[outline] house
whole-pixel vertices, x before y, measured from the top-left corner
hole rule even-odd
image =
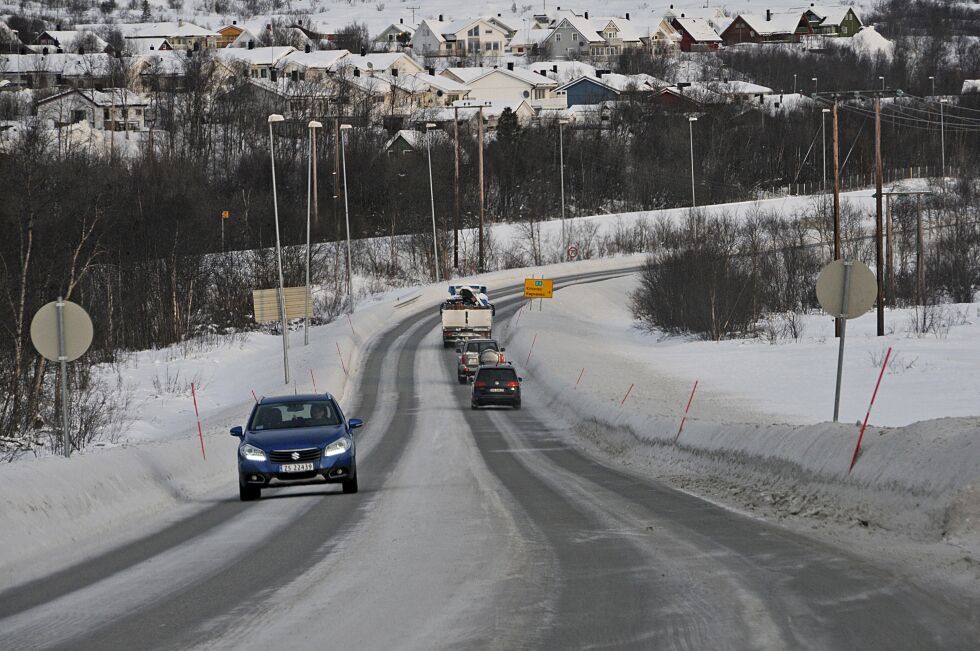
[[[221,35],[217,32],[206,29],[182,20],[175,22],[122,24],[118,26],[127,40],[144,39],[166,39],[175,50],[194,50],[215,48]]]
[[[84,30],[61,31],[57,30],[50,30],[40,33],[35,41],[35,45],[49,48],[49,52],[61,51],[81,54],[90,53],[108,53],[112,51],[107,43],[93,32]]]
[[[396,76],[413,74],[423,72],[423,68],[415,60],[403,53],[368,53],[363,55],[349,55],[340,62],[340,66],[349,66],[357,69],[359,75],[367,76],[384,75]]]
[[[293,51],[279,60],[278,67],[284,78],[294,81],[304,81],[311,82],[326,79],[328,75],[333,74],[342,63],[350,54],[347,50],[318,50],[306,52]]]
[[[439,75],[465,85],[478,77],[496,68],[488,67],[475,67],[449,67],[442,70]],[[432,74],[431,68],[429,73]]]
[[[385,143],[382,149],[387,155],[410,155],[425,150],[425,133],[417,130],[404,130],[399,131]]]
[[[588,55],[593,47],[597,48],[604,47],[605,41],[594,28],[587,15],[579,16],[569,11],[562,11],[556,19],[550,35],[542,42],[541,46],[543,50],[555,57],[575,58]]]
[[[530,28],[518,30],[510,40],[507,47],[507,53],[514,55],[518,55],[537,54],[542,51],[542,44],[551,34],[551,29]]]
[[[522,100],[510,102],[506,101],[497,101],[486,103],[482,101],[463,100],[453,103],[453,108],[458,110],[460,120],[476,121],[482,107],[484,126],[488,129],[496,129],[497,121],[505,109],[509,108],[517,117],[519,123],[525,126],[537,119],[537,112],[526,100]],[[442,109],[443,113],[434,115],[433,122],[444,122],[453,120],[453,109]]]
[[[840,36],[849,37],[855,35],[864,25],[852,7],[848,6],[811,6],[803,12],[810,25],[813,34],[827,36]]]
[[[507,48],[509,28],[505,29],[485,18],[467,19],[450,22],[444,22],[441,14],[438,21],[423,20],[412,38],[413,48],[417,53],[425,56],[488,57],[498,57],[504,54]]]
[[[372,44],[375,49],[380,50],[395,51],[410,44],[413,36],[416,30],[416,26],[410,24],[406,24],[403,19],[399,19],[399,23],[394,23],[389,25],[383,30],[372,40]]]
[[[704,104],[697,98],[679,88],[672,86],[655,91],[651,99],[652,104],[668,111],[688,112],[702,109]]]
[[[518,29],[506,19],[503,18],[501,13],[498,13],[494,16],[486,17],[487,22],[499,29],[504,33],[505,39],[509,41],[517,33]]]
[[[663,18],[656,28],[650,29],[645,44],[655,52],[659,53],[676,51],[680,49],[682,39],[682,35],[672,24],[668,18]]]
[[[126,89],[113,88],[102,91],[91,89],[70,89],[43,99],[37,102],[37,114],[40,118],[53,120],[56,126],[62,126],[83,121],[87,121],[92,129],[114,131],[145,131],[145,115],[149,105],[149,100]]]
[[[18,36],[18,31],[11,28],[4,21],[0,20],[0,52],[18,53],[23,45]]]
[[[556,94],[564,94],[566,98],[566,104],[568,108],[580,105],[592,105],[607,101],[614,101],[619,99],[620,91],[595,77],[583,76],[560,86],[555,89]]]
[[[542,75],[523,69],[514,69],[511,62],[506,69],[498,68],[492,69],[466,83],[470,90],[469,99],[510,102],[525,100],[534,108],[551,107],[564,107],[564,97],[557,96],[554,92],[558,85],[556,81]]]
[[[54,53],[52,54],[20,54],[0,55],[0,79],[20,88],[42,89],[69,85],[82,88],[94,88],[99,89],[108,86],[112,68],[112,61],[107,54],[80,54]]]
[[[640,33],[629,19],[628,12],[626,18],[604,17],[590,19],[593,27],[602,39],[604,43],[592,45],[590,49],[590,54],[595,57],[615,57],[623,53],[625,49],[642,47]]]
[[[133,56],[143,55],[158,51],[174,51],[173,46],[165,39],[138,39],[126,41],[124,55]]]
[[[179,91],[185,88],[189,61],[186,52],[167,49],[150,52],[132,57],[130,67],[130,75],[135,78],[135,87],[142,92],[157,91]]]
[[[681,35],[680,48],[683,52],[717,50],[723,40],[714,29],[705,19],[697,18],[687,18],[683,15],[679,18],[673,18],[671,24],[677,32]]]
[[[470,90],[467,86],[457,82],[445,76],[436,76],[426,73],[416,73],[413,78],[426,86],[430,99],[424,104],[428,106],[451,106],[454,102],[465,99],[469,96]]]
[[[563,61],[553,60],[551,61],[541,61],[531,64],[516,67],[522,68],[550,78],[561,84],[586,76],[597,77],[597,70],[595,66],[581,61]]]
[[[228,47],[245,31],[243,26],[239,25],[237,20],[233,20],[231,24],[226,25],[218,29],[217,32],[219,36],[216,43],[216,47],[221,48]]]
[[[806,17],[801,13],[774,13],[767,9],[766,15],[739,14],[721,34],[724,45],[729,46],[744,43],[776,43],[799,42],[805,36],[812,34],[812,29]]]
[[[222,64],[233,74],[239,74],[243,72],[252,79],[269,79],[274,82],[278,76],[278,66],[283,59],[296,51],[294,47],[288,46],[272,47],[239,48],[229,47],[216,50],[214,54],[215,60]]]
[[[319,21],[310,19],[305,22],[301,19],[289,25],[290,29],[299,30],[314,47],[328,47],[336,40],[337,34],[337,30],[331,25],[323,21]]]

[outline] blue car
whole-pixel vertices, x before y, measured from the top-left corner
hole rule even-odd
[[[337,401],[328,393],[263,398],[254,405],[245,430],[239,426],[231,429],[231,435],[241,439],[238,452],[240,499],[246,501],[259,499],[262,489],[275,486],[317,483],[340,483],[344,493],[356,493],[358,489],[353,431],[364,424],[359,418],[346,419]]]

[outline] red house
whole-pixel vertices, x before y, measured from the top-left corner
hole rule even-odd
[[[687,18],[683,17],[672,19],[671,24],[681,35],[680,49],[685,52],[715,50],[722,43],[722,39],[714,29],[706,20],[699,18]]]
[[[813,33],[810,23],[804,14],[798,13],[774,14],[768,9],[765,16],[745,14],[741,14],[722,32],[721,37],[726,46],[742,43],[777,43],[798,42],[805,36]]]

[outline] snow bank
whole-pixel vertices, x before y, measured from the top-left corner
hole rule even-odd
[[[874,26],[865,26],[855,35],[848,39],[838,39],[841,44],[850,47],[860,54],[873,58],[880,54],[891,60],[895,47],[894,43],[877,32]]]
[[[525,401],[547,402],[571,414],[579,439],[630,465],[646,466],[679,486],[738,493],[748,508],[763,502],[779,512],[895,530],[916,539],[978,542],[977,488],[980,477],[980,403],[975,361],[980,355],[980,337],[974,322],[953,329],[947,339],[910,339],[899,333],[888,336],[886,344],[863,331],[873,331],[874,315],[850,322],[841,424],[826,422],[832,411],[836,343],[831,332],[816,332],[800,341],[772,346],[755,341],[701,342],[677,338],[659,339],[634,330],[624,302],[633,282],[621,279],[563,289],[540,311],[525,309],[508,321],[506,335],[509,354],[528,381]],[[896,346],[901,361],[919,360],[910,370],[899,370],[897,361],[886,376],[856,466],[849,476],[847,471],[859,431],[855,421],[864,416],[877,373],[866,353],[879,353],[889,344]],[[673,443],[695,380],[701,380],[678,446]],[[884,420],[904,424],[897,428],[880,427]],[[534,334],[538,334],[530,360],[524,368]]]

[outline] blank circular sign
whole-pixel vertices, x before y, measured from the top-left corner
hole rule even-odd
[[[850,261],[850,269],[849,288],[846,314],[842,314],[845,265],[843,260],[835,260],[824,268],[819,275],[816,286],[817,297],[823,309],[833,317],[843,316],[849,320],[861,316],[872,307],[877,296],[877,282],[874,274],[867,265],[859,261]]]
[[[93,324],[87,312],[79,305],[65,300],[63,311],[66,361],[73,361],[85,353],[90,346],[93,339]],[[57,302],[51,302],[41,308],[35,315],[31,323],[30,330],[32,342],[39,353],[48,360],[58,361],[59,351],[57,324]]]

